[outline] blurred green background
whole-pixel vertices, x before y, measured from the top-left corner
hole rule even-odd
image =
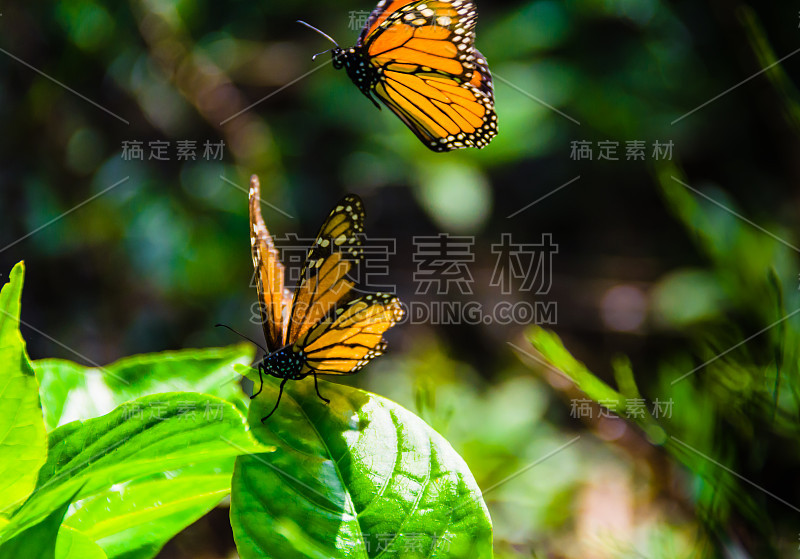
[[[223,321],[260,340],[260,328],[253,320],[246,189],[250,174],[259,174],[263,189],[265,219],[273,235],[313,236],[332,205],[347,191],[364,198],[369,236],[396,240],[397,252],[390,260],[391,280],[404,303],[475,300],[489,308],[499,301],[557,303],[555,330],[575,357],[621,393],[674,402],[670,418],[658,418],[656,431],[640,422],[575,414],[575,400],[598,399],[582,384],[583,392],[548,368],[527,340],[543,335],[526,324],[404,324],[392,330],[388,354],[348,381],[380,393],[418,413],[452,442],[474,471],[492,513],[497,557],[796,557],[800,528],[797,332],[800,328],[797,250],[800,109],[795,83],[800,64],[800,20],[796,4],[785,2],[606,0],[480,2],[477,43],[494,72],[500,134],[487,149],[432,154],[387,110],[377,111],[341,71],[310,57],[330,45],[294,20],[304,19],[348,46],[357,39],[351,13],[370,11],[373,4],[330,2],[65,1],[54,3],[5,3],[0,9],[0,273],[22,258],[28,263],[22,329],[32,358],[59,357],[99,365],[132,353],[233,344],[235,337],[212,326]],[[417,295],[413,238],[444,233],[475,237],[472,294]],[[508,233],[516,242],[537,243],[547,232],[558,245],[550,293],[502,292],[490,282],[496,259],[490,248]],[[234,556],[224,505],[165,547],[163,558]],[[170,142],[168,162],[149,158],[149,142]],[[598,159],[598,141],[620,142],[616,160]],[[197,141],[196,161],[179,161],[178,141]],[[123,159],[124,142],[143,142],[144,160]],[[572,142],[592,142],[593,160],[575,160]],[[202,158],[205,142],[225,144],[221,161]],[[645,142],[644,160],[626,159],[626,142]],[[672,158],[654,158],[653,143],[672,143]],[[702,366],[692,377],[672,385],[673,379]]]

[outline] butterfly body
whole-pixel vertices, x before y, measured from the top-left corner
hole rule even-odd
[[[373,95],[373,89],[379,81],[380,77],[381,69],[375,67],[369,63],[368,58],[363,47],[357,46],[348,49],[336,48],[332,50],[333,64],[334,68],[339,69],[344,68],[352,81],[379,109],[381,108]]]
[[[404,312],[396,296],[382,293],[360,294],[355,289],[355,282],[348,277],[365,256],[361,243],[365,213],[360,197],[353,195],[346,196],[334,207],[307,253],[299,284],[293,293],[284,288],[284,267],[261,215],[259,180],[252,176],[250,193],[251,248],[267,354],[257,365],[261,382],[260,388],[252,397],[256,397],[263,388],[263,373],[281,379],[279,395],[274,408],[262,421],[271,416],[277,409],[286,381],[298,381],[313,375],[317,393],[322,400],[330,402],[319,393],[316,374],[345,375],[356,373],[370,361],[384,352],[386,345],[382,335],[403,318]]]
[[[344,68],[355,85],[378,106],[377,99],[395,113],[431,151],[441,152],[470,147],[484,148],[497,133],[497,119],[494,109],[494,95],[491,75],[485,58],[474,46],[477,11],[472,0],[381,0],[370,16],[355,46],[343,50],[338,45],[332,51],[334,68]]]
[[[292,346],[288,345],[283,348],[268,355],[259,363],[258,368],[271,376],[281,379],[300,380],[312,373],[310,371],[303,373],[303,368],[305,361],[305,357],[303,351],[297,352],[293,351]]]

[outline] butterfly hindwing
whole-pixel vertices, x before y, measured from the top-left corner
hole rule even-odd
[[[295,292],[287,329],[286,343],[293,343],[334,309],[340,301],[346,300],[354,286],[354,282],[348,276],[356,265],[363,259],[363,252],[361,235],[364,229],[365,213],[361,199],[355,195],[348,195],[340,201],[323,224],[308,254],[300,278],[300,283]]]
[[[461,85],[450,79],[437,77],[424,77],[394,72],[385,72],[385,79],[376,85],[374,90],[377,97],[396,114],[429,149],[439,152],[469,147],[484,148],[497,133],[497,120],[492,101],[472,86]]]
[[[312,328],[306,331],[294,344],[293,351],[303,355],[305,362],[302,372],[306,374],[316,373],[329,374],[351,374],[357,372],[371,360],[382,354],[386,347],[383,334],[403,318],[404,312],[397,297],[383,293],[376,293],[354,299],[339,307]]]
[[[260,182],[254,174],[250,182],[249,202],[251,250],[259,299],[260,311],[267,347],[270,352],[279,350],[285,343],[285,322],[288,317],[287,292],[284,287],[284,267],[281,263],[272,238],[264,223],[260,207]]]

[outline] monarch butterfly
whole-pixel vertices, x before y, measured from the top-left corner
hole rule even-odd
[[[261,420],[265,421],[277,410],[286,382],[313,375],[317,394],[325,403],[330,402],[319,393],[317,374],[343,375],[356,373],[374,358],[382,354],[387,346],[381,335],[403,318],[404,312],[397,297],[383,292],[358,296],[354,290],[355,284],[346,276],[364,257],[359,236],[363,231],[365,213],[361,199],[353,194],[344,197],[334,208],[322,226],[306,258],[299,285],[293,294],[284,287],[284,267],[262,217],[260,206],[260,183],[255,174],[251,179],[249,198],[251,248],[267,353],[257,366],[261,385],[251,398],[255,398],[263,389],[263,373],[281,379],[279,394],[274,409]]]
[[[497,118],[494,108],[493,82],[486,59],[474,46],[477,9],[471,0],[381,0],[369,17],[354,47],[343,49],[331,37],[306,23],[298,22],[320,33],[336,45],[331,51],[335,69],[345,68],[350,78],[379,109],[375,97],[396,114],[430,150],[441,152],[470,147],[484,148],[497,133]]]

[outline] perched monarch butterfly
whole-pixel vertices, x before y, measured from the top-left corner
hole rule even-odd
[[[331,50],[335,69],[345,68],[350,78],[379,109],[376,97],[397,115],[429,149],[438,152],[470,147],[484,148],[497,133],[497,118],[494,108],[493,83],[486,59],[474,46],[477,9],[471,0],[381,0],[369,17],[354,47],[343,49],[329,36],[304,22],[300,22],[323,35],[337,46]]]
[[[249,198],[251,247],[267,353],[258,365],[261,387],[251,398],[255,398],[263,389],[263,373],[281,379],[279,395],[274,408],[262,421],[268,419],[278,407],[284,386],[288,380],[299,380],[313,374],[317,396],[329,403],[319,392],[316,373],[342,375],[356,373],[374,358],[382,354],[387,346],[381,335],[403,318],[404,312],[397,297],[383,293],[357,295],[348,274],[363,258],[360,235],[363,231],[365,212],[360,197],[351,194],[342,199],[334,208],[324,223],[307,255],[299,285],[293,295],[284,286],[284,267],[279,260],[276,248],[263,220],[260,208],[260,184],[255,174],[251,179]]]

